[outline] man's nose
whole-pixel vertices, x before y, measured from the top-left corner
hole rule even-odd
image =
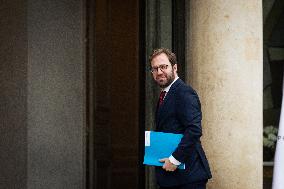
[[[157,74],[162,74],[163,73],[160,68],[157,68]]]

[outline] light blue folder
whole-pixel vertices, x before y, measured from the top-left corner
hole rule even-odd
[[[166,158],[170,157],[178,145],[183,135],[182,134],[178,134],[159,132],[149,131],[145,131],[145,149],[144,160],[143,164],[155,166],[163,166],[163,163],[159,162],[159,159]],[[186,169],[185,168],[184,164],[182,164],[177,168],[184,169]]]

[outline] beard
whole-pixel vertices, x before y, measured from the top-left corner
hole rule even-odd
[[[170,74],[164,73],[163,72],[163,76],[166,78],[160,78],[159,80],[159,76],[156,80],[157,84],[162,88],[165,88],[169,86],[174,80],[175,79],[174,70],[172,70]]]

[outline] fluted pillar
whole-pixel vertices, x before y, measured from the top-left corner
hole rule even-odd
[[[213,175],[213,179],[208,183],[208,189],[262,189],[262,183],[262,81],[263,70],[262,45],[262,0],[225,0],[191,0],[187,7],[188,16],[187,34],[188,38],[187,59],[188,65],[187,70],[189,74],[188,81],[197,91],[201,99],[203,115],[203,134],[202,141],[210,163]]]

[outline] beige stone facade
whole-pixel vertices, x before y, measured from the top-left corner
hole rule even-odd
[[[203,140],[213,174],[213,179],[209,182],[208,189],[258,189],[262,188],[262,84],[263,78],[262,74],[263,70],[262,43],[262,2],[258,0],[244,1],[229,1],[193,0],[187,8],[190,13],[188,20],[188,44],[187,57],[189,64],[188,70],[189,74],[188,80],[198,92],[201,98],[203,105]]]

